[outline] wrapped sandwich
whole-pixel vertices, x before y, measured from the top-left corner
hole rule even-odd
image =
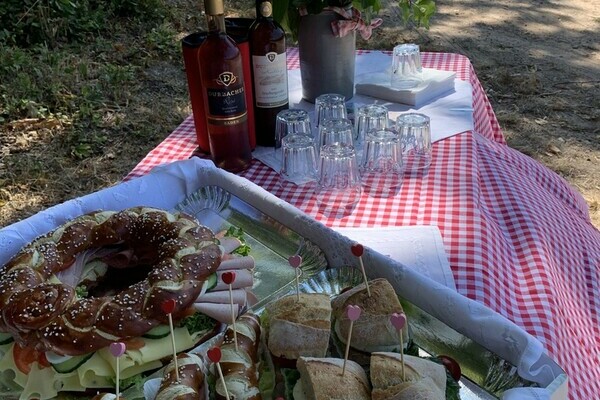
[[[300,294],[298,301],[296,294],[284,297],[266,306],[266,318],[268,325],[268,337],[267,341],[269,352],[278,360],[296,360],[300,357],[325,357],[328,349],[330,334],[331,305],[329,295],[312,293],[310,294]]]
[[[373,388],[372,396],[374,400],[446,400],[447,371],[444,366],[430,360],[407,355],[404,356],[404,379],[403,379],[401,359],[400,353],[372,353],[370,367],[370,377]]]
[[[382,351],[400,351],[399,334],[390,322],[390,315],[394,313],[402,313],[403,309],[394,289],[386,279],[380,278],[369,281],[370,297],[364,283],[342,293],[332,301],[333,327],[336,341],[345,347],[347,337],[350,326],[350,321],[345,312],[347,306],[351,304],[359,306],[362,311],[360,318],[353,323],[353,328],[350,358],[364,365],[368,364],[371,352]],[[407,341],[408,335],[407,325],[403,329],[403,339]]]
[[[370,387],[366,373],[361,366],[350,360],[347,361],[345,371],[342,377],[343,361],[345,360],[336,358],[320,358],[300,357],[297,364],[300,377],[295,386],[293,392],[293,396],[294,400],[325,400],[334,399],[357,400],[371,399]]]

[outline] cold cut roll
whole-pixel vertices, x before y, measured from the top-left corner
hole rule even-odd
[[[175,365],[173,361],[165,368],[164,376],[155,400],[203,400],[208,398],[202,359],[197,355],[190,353],[179,353],[177,356],[177,361],[179,376],[179,382],[177,379],[177,375],[175,371]]]
[[[220,363],[228,393],[232,400],[262,400],[259,388],[259,352],[261,329],[258,317],[250,313],[245,313],[236,320],[238,351],[235,346],[233,324],[226,330],[221,350],[221,359]],[[215,386],[216,398],[222,400],[226,399],[222,381],[218,378]],[[214,376],[219,377],[214,367]]]
[[[446,400],[446,390],[447,374],[444,366],[429,360],[404,354],[404,370],[406,379],[403,379],[401,357],[398,353],[379,352],[371,354],[370,376],[373,387],[372,396],[373,400]]]

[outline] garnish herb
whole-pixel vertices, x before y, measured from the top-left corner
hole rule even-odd
[[[238,254],[244,256],[249,255],[251,247],[246,243],[244,236],[244,232],[242,228],[238,228],[234,226],[232,226],[227,229],[224,236],[227,237],[234,237],[240,240],[241,244],[238,248],[233,251],[234,254]]]

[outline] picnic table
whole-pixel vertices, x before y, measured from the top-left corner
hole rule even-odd
[[[241,175],[330,227],[376,227],[418,225],[436,225],[440,230],[458,292],[483,304],[511,320],[541,341],[547,351],[569,376],[571,399],[600,399],[600,233],[591,223],[586,202],[565,180],[536,161],[507,146],[491,105],[469,59],[463,55],[444,53],[422,53],[423,67],[455,71],[458,79],[469,82],[473,89],[473,108],[474,130],[466,131],[434,143],[432,164],[426,176],[407,176],[399,193],[391,198],[376,198],[365,195],[350,215],[338,218],[321,214],[315,200],[307,192],[284,191],[277,185],[277,173],[256,159]],[[191,115],[140,162],[125,179],[143,176],[156,166],[198,155],[193,119]],[[288,51],[288,70],[300,68],[297,49]],[[359,56],[367,56],[372,52],[358,51]]]

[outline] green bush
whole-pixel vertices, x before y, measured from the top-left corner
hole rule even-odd
[[[8,45],[27,46],[40,43],[45,43],[52,47],[60,42],[66,41],[81,40],[89,34],[102,32],[111,19],[118,17],[124,17],[145,20],[159,19],[163,16],[164,7],[163,0],[16,0],[1,0],[0,5],[0,45]]]

